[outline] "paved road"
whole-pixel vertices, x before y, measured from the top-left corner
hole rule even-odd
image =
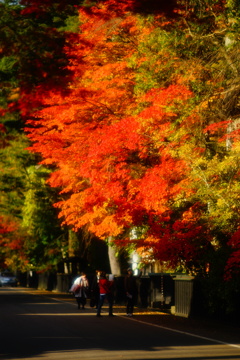
[[[124,317],[119,308],[116,316],[112,318],[105,313],[101,318],[97,318],[94,310],[89,308],[84,311],[77,309],[74,299],[51,293],[41,292],[23,288],[7,288],[1,287],[0,292],[0,359],[51,360],[81,360],[90,359],[94,360],[143,359],[158,359],[187,360],[191,359],[204,360],[227,360],[240,359],[240,343],[229,344],[221,340],[211,340],[201,332],[198,335],[195,328],[195,335],[190,330],[189,334],[172,324],[172,330],[161,324],[161,319],[166,319],[163,314],[137,314],[132,318]]]

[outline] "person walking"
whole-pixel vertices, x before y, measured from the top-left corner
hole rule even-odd
[[[109,281],[106,277],[106,273],[105,272],[101,272],[100,278],[99,281],[99,294],[100,292],[98,305],[97,312],[97,316],[100,317],[101,317],[101,310],[105,299],[107,299],[109,306],[108,313],[109,311],[109,316],[114,316],[112,310],[113,312],[113,286],[114,282],[113,281]]]
[[[137,290],[136,277],[133,276],[133,272],[131,268],[128,268],[127,270],[127,274],[124,279],[124,284],[126,295],[126,315],[129,316],[133,316],[134,305],[135,305],[137,298]]]
[[[99,298],[100,294],[99,289],[99,280],[101,275],[101,271],[99,270],[97,270],[92,282],[91,291],[91,296],[90,305],[91,307],[95,307],[97,310],[98,306]]]
[[[89,283],[86,274],[83,272],[74,282],[70,290],[74,294],[78,307],[78,309],[82,308],[83,310],[85,307],[88,295]]]

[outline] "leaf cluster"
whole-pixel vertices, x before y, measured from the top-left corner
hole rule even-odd
[[[65,225],[77,231],[83,227],[100,238],[114,237],[118,246],[135,246],[147,260],[158,259],[172,267],[183,266],[190,271],[205,271],[206,264],[215,260],[228,246],[228,241],[238,228],[239,213],[237,209],[239,188],[239,85],[239,44],[236,30],[239,25],[237,5],[230,0],[226,2],[212,0],[196,1],[177,1],[167,9],[161,4],[155,6],[144,3],[141,12],[136,1],[99,1],[92,6],[79,9],[80,31],[75,34],[73,42],[60,42],[58,69],[62,67],[73,74],[60,89],[37,79],[40,86],[33,92],[22,95],[18,105],[28,113],[31,106],[38,109],[29,118],[26,131],[32,143],[30,150],[42,157],[42,163],[50,169],[48,184],[59,192],[60,201],[52,199]],[[35,189],[29,189],[25,206],[26,223],[33,225],[32,230],[41,240],[35,248],[42,253],[43,249],[51,240],[47,236],[47,227],[35,227],[41,214],[36,205],[38,194]],[[43,2],[38,13],[34,1],[25,13],[32,20],[28,24],[31,29],[33,14],[37,14],[39,33],[46,35],[42,20],[46,15],[47,3]],[[49,44],[51,48],[61,32],[51,27]],[[143,228],[136,240],[131,238],[132,228]],[[6,70],[15,67],[14,58],[4,65]],[[46,78],[54,79],[55,71],[47,72]],[[39,198],[46,201],[45,188],[41,182],[43,192]],[[61,9],[56,5],[52,11],[55,15]],[[39,49],[44,50],[40,40]],[[51,60],[55,51],[48,56]],[[40,70],[45,69],[41,62]],[[38,46],[29,38],[30,43]],[[238,247],[235,253],[238,258]]]

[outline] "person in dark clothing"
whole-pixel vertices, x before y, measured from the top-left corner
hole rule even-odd
[[[97,316],[100,317],[101,315],[101,309],[105,300],[106,299],[107,299],[109,306],[109,316],[114,316],[112,311],[113,309],[113,294],[112,289],[113,291],[113,286],[114,282],[107,279],[106,276],[105,272],[102,272],[99,281],[99,293],[100,291],[98,307],[97,312]]]
[[[124,284],[126,295],[126,315],[128,316],[132,316],[133,314],[134,305],[135,305],[137,298],[137,289],[136,278],[137,277],[133,276],[133,272],[131,268],[128,268],[127,273],[127,274],[124,280]]]
[[[95,307],[97,310],[98,306],[99,298],[100,294],[99,289],[99,281],[101,273],[101,271],[97,270],[96,273],[95,278],[94,276],[91,288],[91,298],[90,305],[91,307]]]

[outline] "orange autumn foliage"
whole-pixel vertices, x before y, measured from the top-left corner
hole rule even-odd
[[[84,226],[101,238],[114,236],[119,245],[124,246],[131,240],[129,232],[134,226],[146,227],[145,236],[137,242],[137,246],[151,247],[159,259],[171,261],[176,264],[182,256],[189,260],[199,255],[199,247],[203,248],[207,243],[207,237],[203,242],[204,230],[198,223],[198,210],[196,209],[193,217],[189,217],[189,207],[180,209],[172,206],[193,192],[188,176],[188,164],[182,157],[172,154],[172,148],[186,136],[185,132],[176,139],[170,139],[176,130],[174,123],[182,109],[186,106],[193,93],[183,85],[173,84],[166,88],[154,88],[143,95],[137,96],[134,91],[135,75],[134,67],[129,65],[129,59],[137,51],[138,43],[143,35],[137,17],[126,11],[119,8],[116,1],[111,1],[94,8],[89,12],[80,9],[81,30],[75,45],[65,49],[71,59],[70,68],[74,75],[68,91],[65,95],[53,91],[41,99],[42,108],[34,114],[34,118],[28,121],[28,135],[32,142],[31,150],[41,154],[43,164],[55,167],[49,179],[50,186],[59,188],[63,200],[54,205],[60,209],[60,216],[64,223],[76,230]]]

